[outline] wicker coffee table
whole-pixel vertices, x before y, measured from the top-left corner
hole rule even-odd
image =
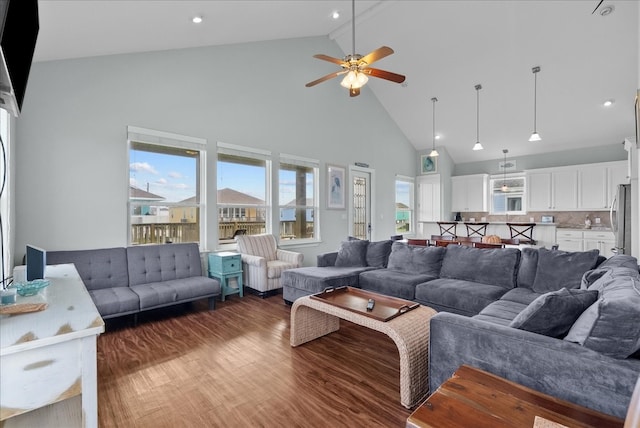
[[[356,312],[338,307],[328,303],[306,296],[295,300],[291,310],[291,333],[290,340],[291,346],[295,347],[338,330],[342,319],[383,333],[393,339],[399,351],[400,363],[400,401],[403,406],[410,409],[417,405],[428,396],[428,361],[429,319],[437,313],[434,309],[424,306],[420,306],[388,321],[384,322]],[[374,297],[379,295],[371,293]]]

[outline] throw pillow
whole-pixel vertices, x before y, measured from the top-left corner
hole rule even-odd
[[[367,266],[383,268],[387,267],[388,260],[391,250],[393,241],[389,240],[373,242],[369,243],[366,254],[366,262]]]
[[[509,326],[515,328],[553,337],[563,337],[582,313],[595,302],[598,297],[598,292],[594,291],[562,288],[558,291],[551,292],[541,295],[532,302],[513,319]]]
[[[538,261],[538,249],[525,247],[521,249],[521,259],[517,274],[517,286],[532,289],[536,273]]]
[[[570,252],[540,248],[538,251],[538,261],[535,279],[533,283],[533,290],[540,293],[544,293],[558,290],[563,287],[570,288],[579,288],[583,274],[595,267],[598,259],[599,251],[595,250],[580,252]]]
[[[520,250],[516,248],[492,249],[491,250],[474,248],[461,245],[449,245],[446,249],[440,273],[440,278],[457,279],[508,288],[514,288],[516,284],[516,276],[520,258]]]
[[[627,358],[640,348],[640,279],[633,276],[618,276],[611,279],[608,283],[603,285],[599,299],[583,312],[571,328],[564,340],[577,343],[602,354],[621,359]]]
[[[343,241],[337,255],[335,266],[342,267],[366,267],[367,265],[366,257],[369,241],[365,240],[354,240],[350,241]]]
[[[434,276],[438,276],[443,258],[446,250],[444,247],[422,247],[410,246],[401,242],[394,242],[392,248],[388,263],[388,269],[411,274],[428,274]]]
[[[640,274],[637,270],[626,267],[614,267],[610,266],[600,267],[587,272],[583,275],[580,289],[599,290],[603,289],[613,278],[621,276],[626,277],[635,277],[640,278]]]
[[[624,267],[637,270],[636,271],[640,269],[637,258],[629,255],[617,254],[607,259],[601,264],[597,268],[608,267]]]

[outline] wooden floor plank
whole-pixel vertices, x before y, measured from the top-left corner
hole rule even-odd
[[[343,321],[339,331],[296,348],[289,346],[290,309],[278,295],[263,300],[250,294],[242,298],[234,296],[216,304],[216,311],[208,311],[206,301],[196,302],[187,307],[177,307],[141,314],[135,328],[127,317],[108,321],[107,332],[98,338],[98,375],[99,423],[101,427],[214,427],[220,426],[299,427],[332,426],[403,427],[410,412],[399,403],[399,356],[393,341],[383,334]]]

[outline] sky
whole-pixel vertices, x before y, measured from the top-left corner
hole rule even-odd
[[[157,195],[164,197],[167,202],[178,202],[196,195],[196,159],[187,157],[136,150],[130,150],[130,185],[146,190],[148,185],[148,191]]]
[[[157,153],[139,150],[130,150],[130,184],[140,189],[147,190],[152,193],[164,197],[166,202],[178,202],[193,197],[196,193],[196,159],[183,156]],[[245,165],[228,162],[217,162],[217,189],[230,188],[262,200],[266,200],[265,189],[265,170],[264,166]],[[279,174],[279,204],[284,205],[295,199],[295,172],[283,170]],[[311,174],[307,174],[307,198],[312,198],[314,186]]]

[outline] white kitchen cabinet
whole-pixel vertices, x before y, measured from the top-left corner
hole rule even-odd
[[[630,183],[629,170],[628,161],[621,161],[616,163],[618,165],[612,165],[607,168],[608,191],[607,204],[606,209],[610,209],[614,198],[617,192],[617,188],[619,184],[626,184]]]
[[[453,212],[484,212],[488,211],[488,174],[475,174],[473,175],[451,177],[452,187],[452,204],[451,208]]]
[[[551,198],[551,172],[531,172],[526,175],[527,185],[527,198],[528,196],[527,209],[530,211],[546,211],[551,210],[552,203]]]
[[[583,210],[606,210],[610,209],[618,184],[627,183],[628,179],[627,162],[623,161],[617,162],[609,162],[601,164],[583,165],[577,167],[578,175],[578,209]]]
[[[432,174],[417,177],[418,191],[418,221],[420,222],[441,221],[441,195],[440,174]]]
[[[556,243],[559,245],[558,249],[564,251],[583,251],[583,236],[581,231],[568,230],[564,229],[556,229]]]
[[[615,242],[613,232],[604,230],[582,230],[562,229],[556,230],[556,242],[559,246],[558,250],[569,251],[587,251],[595,249],[599,250],[601,256],[610,257],[613,255],[611,249]]]
[[[606,209],[608,205],[608,185],[607,181],[608,169],[606,166],[584,166],[578,168],[578,177],[579,181],[578,192],[578,208],[586,210],[599,210]]]
[[[584,251],[594,249],[598,249],[601,255],[606,257],[610,257],[615,254],[611,250],[615,245],[615,241],[613,233],[609,231],[583,231],[583,243]]]
[[[577,180],[578,174],[576,168],[559,168],[554,170],[532,171],[528,171],[526,175],[527,179],[528,211],[568,211],[576,209],[578,196],[577,191]]]

